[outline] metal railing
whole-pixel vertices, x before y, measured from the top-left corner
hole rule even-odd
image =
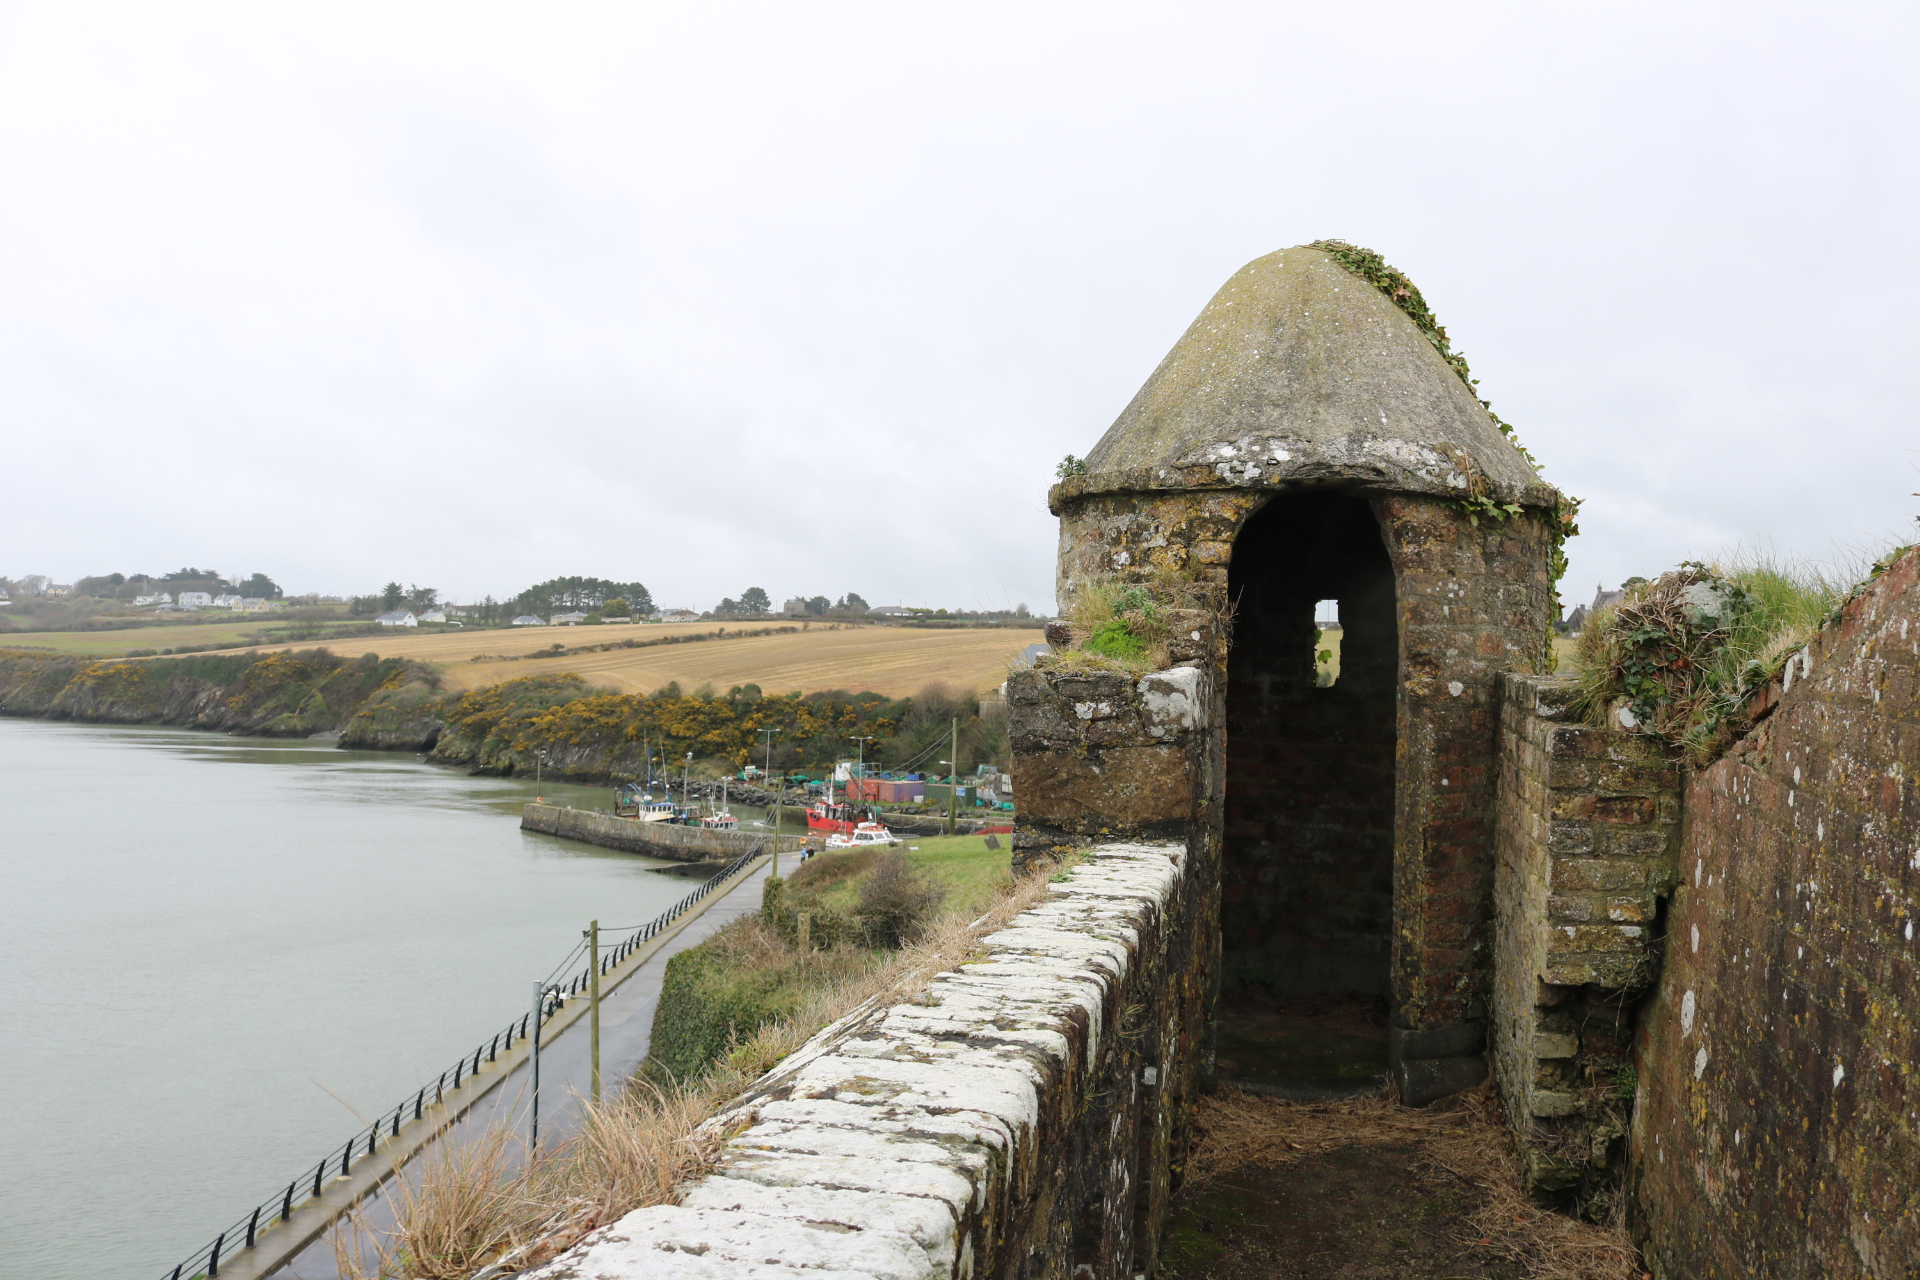
[[[481,1067],[529,1036],[533,1013],[531,1009],[457,1062],[431,1085],[425,1085],[316,1164],[310,1172],[302,1172],[168,1272],[161,1273],[161,1280],[211,1280],[219,1275],[222,1262],[254,1247],[262,1231],[290,1219],[294,1211],[323,1193],[328,1183],[348,1175],[355,1162],[374,1155],[382,1139],[397,1141],[404,1123],[421,1120],[427,1106],[437,1104],[480,1073]],[[600,930],[629,936],[603,952],[599,966],[602,977],[763,853],[764,839],[645,925]],[[539,1010],[542,1025],[564,1006],[564,1001],[586,989],[593,966],[590,961],[574,978],[554,989]],[[573,952],[556,967],[556,971],[571,963]]]

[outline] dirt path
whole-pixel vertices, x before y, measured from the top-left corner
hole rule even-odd
[[[1348,1146],[1281,1168],[1254,1164],[1223,1178],[1185,1204],[1171,1220],[1161,1258],[1165,1280],[1383,1280],[1519,1280],[1521,1269],[1468,1242],[1478,1238],[1465,1216],[1476,1198],[1461,1178],[1422,1170],[1417,1145],[1376,1147]]]
[[[1426,1109],[1401,1108],[1384,1093],[1320,1102],[1295,1102],[1225,1089],[1201,1103],[1200,1136],[1186,1185],[1176,1197],[1158,1262],[1164,1280],[1613,1280],[1640,1280],[1640,1261],[1622,1233],[1542,1209],[1518,1190],[1518,1159],[1492,1096],[1486,1088]]]

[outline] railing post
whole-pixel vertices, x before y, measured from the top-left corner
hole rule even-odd
[[[257,1206],[252,1212],[247,1229],[245,1247],[249,1249],[254,1248],[260,1211]]]
[[[417,1120],[421,1119],[423,1113],[424,1099],[424,1086],[417,1095],[414,1110],[414,1119]]]
[[[321,1196],[324,1172],[327,1163],[324,1159],[317,1167],[314,1179],[312,1195],[316,1197]]]
[[[460,1088],[465,1061],[464,1056],[456,1065],[452,1087],[456,1090]]]
[[[296,1184],[290,1183],[283,1197],[283,1202],[280,1220],[284,1223],[290,1219],[292,1199]]]
[[[212,1247],[207,1275],[210,1280],[219,1275],[219,1261],[224,1239],[224,1231],[216,1239]]]
[[[366,1155],[370,1157],[374,1154],[379,1130],[379,1126],[375,1125],[369,1132]]]
[[[354,1146],[354,1142],[350,1141],[344,1150],[341,1159],[340,1176],[345,1177],[348,1172]]]
[[[400,1130],[403,1114],[405,1109],[403,1105],[402,1107],[396,1109],[393,1115],[391,1137],[397,1138]]]

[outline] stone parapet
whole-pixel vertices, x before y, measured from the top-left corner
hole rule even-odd
[[[1139,676],[1124,672],[1029,668],[1013,672],[1006,686],[1016,795],[1020,798],[1012,862],[1017,873],[1037,859],[1057,858],[1065,848],[1094,839],[1133,836],[1184,839],[1204,807],[1208,736],[1205,727],[1212,722],[1213,681],[1199,666],[1183,666]]]
[[[925,992],[902,1004],[864,1007],[813,1038],[710,1124],[727,1139],[713,1173],[685,1189],[679,1204],[636,1210],[535,1274],[546,1280],[722,1280],[800,1275],[848,1280],[916,1280],[964,1276],[1118,1280],[1151,1270],[1196,1082],[1191,1065],[1205,1002],[1194,981],[1194,931],[1184,926],[1190,857],[1185,845],[1104,844],[1051,887],[1048,899],[981,941],[982,958],[935,977]]]

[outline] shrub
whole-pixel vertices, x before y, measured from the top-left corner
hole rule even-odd
[[[1652,582],[1629,580],[1626,598],[1587,621],[1578,654],[1581,708],[1588,721],[1604,724],[1611,715],[1619,726],[1663,737],[1683,747],[1694,765],[1708,764],[1751,726],[1746,710],[1755,694],[1779,677],[1788,658],[1808,643],[1851,594],[1840,577],[1803,566],[1756,560],[1724,568],[1690,562]],[[1854,594],[1908,550],[1902,547],[1874,565]]]
[[[893,950],[919,940],[946,897],[946,890],[926,868],[910,862],[903,850],[897,849],[880,857],[861,890],[858,914],[873,945]]]

